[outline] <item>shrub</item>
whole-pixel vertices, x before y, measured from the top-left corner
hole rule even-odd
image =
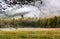
[[[35,18],[37,19],[33,18],[21,18],[17,19],[11,18],[13,19],[9,18],[4,19],[0,18],[0,27],[35,27],[48,28],[57,28],[55,27],[59,28],[60,26],[60,16],[56,17],[56,16],[52,18],[42,18],[44,19],[40,18],[39,19]]]

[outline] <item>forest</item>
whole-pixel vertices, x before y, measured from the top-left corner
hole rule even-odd
[[[27,4],[31,2],[34,2],[34,0],[12,0],[14,1],[10,0],[11,1],[13,1],[7,4],[26,4],[27,2]],[[7,3],[9,1],[7,0],[3,0]]]
[[[4,19],[0,18],[0,28],[7,28],[11,27],[15,28],[22,27],[34,27],[47,28],[59,28],[60,26],[60,16],[56,17],[56,16],[52,18],[42,18],[44,19],[40,18],[39,19],[35,18],[17,18],[19,19],[11,18],[2,18]]]

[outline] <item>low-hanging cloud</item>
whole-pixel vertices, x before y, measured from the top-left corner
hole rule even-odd
[[[20,13],[20,14],[25,12],[29,12],[25,15],[23,16],[26,17],[49,17],[56,16],[60,15],[60,0],[42,0],[42,3],[41,5],[40,3],[41,1],[37,1],[35,2],[35,6],[29,5],[23,5],[23,7],[20,7],[20,5],[13,6],[13,9],[12,7],[7,7],[8,6],[7,4],[5,4],[6,5],[4,6],[8,8],[5,10],[5,11],[7,15],[12,15],[19,14]],[[3,2],[3,0],[0,0],[0,2]],[[4,8],[3,4],[5,3],[2,3],[1,3]],[[18,7],[18,8],[17,9],[17,7]],[[19,16],[20,16],[21,15],[19,15]]]

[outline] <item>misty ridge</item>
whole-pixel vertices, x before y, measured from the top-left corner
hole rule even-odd
[[[59,16],[60,14],[60,0],[0,0],[0,18],[11,17],[17,18],[24,17],[35,17],[39,18],[42,17],[40,18],[48,17],[46,18],[50,17]]]

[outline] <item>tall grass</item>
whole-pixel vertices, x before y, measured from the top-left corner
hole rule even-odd
[[[41,30],[43,31],[38,30],[40,31],[15,31],[9,32],[11,31],[7,32],[9,31],[0,31],[0,39],[60,39],[60,30],[55,30],[51,31],[53,30],[49,31],[51,30],[45,31]]]

